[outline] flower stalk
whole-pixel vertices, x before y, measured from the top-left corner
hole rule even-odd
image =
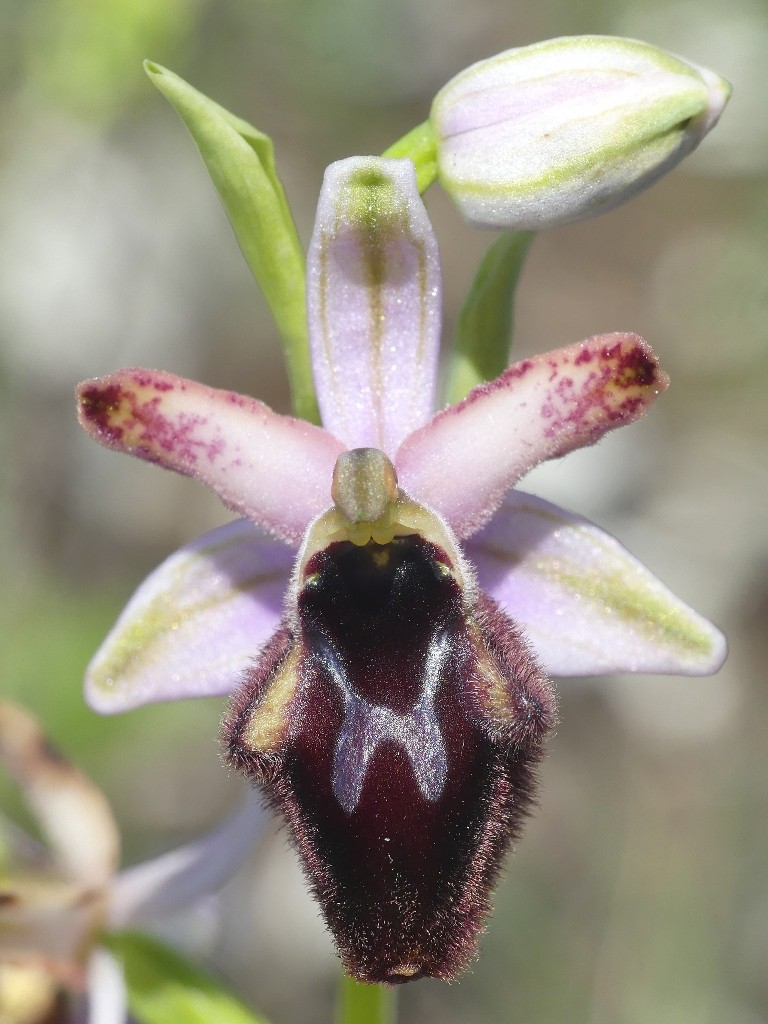
[[[335,1024],[395,1024],[397,1017],[397,990],[387,986],[364,984],[342,973],[337,994]]]
[[[438,179],[438,157],[436,139],[431,121],[427,120],[414,128],[392,145],[381,155],[386,158],[401,159],[408,159],[414,164],[418,189],[421,195]]]

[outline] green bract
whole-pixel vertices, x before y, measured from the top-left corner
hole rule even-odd
[[[286,197],[275,166],[272,142],[270,138],[209,99],[167,69],[148,61],[145,68],[151,80],[176,109],[197,145],[220,196],[249,267],[264,293],[282,337],[294,408],[304,419],[319,422],[308,351],[305,298],[305,258]]]

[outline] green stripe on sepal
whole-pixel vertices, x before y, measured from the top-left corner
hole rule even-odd
[[[519,277],[529,248],[534,238],[534,232],[509,232],[498,237],[490,247],[482,261],[460,315],[455,344],[451,359],[447,384],[446,402],[453,404],[462,400],[473,387],[480,383],[497,377],[508,366],[514,310],[514,298]]]
[[[267,1018],[252,1013],[217,982],[160,942],[143,934],[125,932],[107,935],[103,941],[121,962],[127,983],[130,1014],[141,1024],[245,1024],[268,1024]]]
[[[150,79],[176,110],[195,141],[224,206],[246,260],[270,307],[282,338],[294,409],[296,414],[315,423],[319,421],[307,341],[304,255],[287,199],[276,169],[272,142],[269,137],[209,99],[172,72],[147,60],[144,66]]]

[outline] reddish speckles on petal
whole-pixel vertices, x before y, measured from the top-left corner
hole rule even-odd
[[[334,464],[344,446],[330,434],[308,423],[277,414],[256,399],[212,388],[159,371],[127,368],[99,380],[85,381],[78,389],[78,414],[83,428],[101,444],[198,479],[214,489],[228,507],[247,516],[278,537],[295,545],[300,541],[308,522],[331,504],[330,483]]]
[[[105,386],[89,383],[81,386],[79,393],[79,414],[81,423],[88,429],[87,423],[90,427],[89,432],[97,431],[102,443],[107,443],[111,438],[116,445],[121,441],[123,429],[115,423],[115,415],[120,405],[123,392],[119,386],[110,384]]]
[[[405,440],[394,461],[404,490],[432,504],[462,537],[470,535],[489,519],[506,493],[522,475],[544,459],[559,457],[576,448],[594,443],[608,430],[636,419],[669,383],[648,344],[635,334],[612,334],[599,337],[513,365],[495,380],[474,389],[463,402],[437,414],[431,422]]]
[[[522,378],[534,367],[534,359],[525,359],[509,367],[505,372],[505,376],[512,378]]]
[[[247,397],[234,392],[226,392],[226,402],[229,404],[238,408],[242,408],[246,406],[250,403],[252,404],[252,400],[248,399]]]
[[[477,401],[481,401],[494,391],[498,386],[500,381],[509,382],[516,380],[522,380],[527,377],[529,373],[537,368],[539,364],[536,359],[526,359],[508,367],[500,377],[492,381],[479,384],[456,406],[450,406],[438,413],[437,418],[446,415],[451,415],[455,409],[465,409]],[[403,447],[408,443],[407,438]]]
[[[127,451],[151,462],[166,462],[169,455],[191,470],[202,456],[213,462],[222,454],[226,445],[220,436],[200,432],[199,428],[206,424],[206,416],[184,412],[174,416],[165,414],[163,401],[174,389],[183,393],[185,389],[174,380],[145,371],[128,371],[123,377],[125,383],[116,383],[109,377],[106,383],[88,382],[80,388],[79,405],[81,423],[105,445]]]
[[[151,371],[137,370],[131,372],[137,386],[141,388],[160,393],[165,393],[172,390],[177,386],[180,390],[184,390],[183,382],[181,379],[173,380],[163,375],[156,374]]]
[[[615,360],[617,367],[615,373],[615,385],[620,388],[641,387],[651,387],[658,383],[661,388],[666,388],[668,384],[668,378],[660,369],[657,362],[648,346],[637,345],[627,349],[618,344],[604,354],[605,360]]]
[[[667,387],[668,381],[649,346],[636,335],[622,335],[598,348],[586,342],[572,361],[566,349],[557,372],[550,376],[549,398],[541,405],[541,417],[548,421],[545,431],[546,436],[554,438],[566,433],[577,431],[584,439],[583,443],[592,443],[601,437],[608,424],[612,426],[637,418],[648,403],[651,389],[658,393]],[[591,368],[586,372],[582,369],[577,389],[573,376],[560,376],[556,384],[552,381],[569,365]]]
[[[599,364],[612,364],[614,368],[613,375],[614,382],[617,387],[639,386],[648,387],[660,379],[662,387],[666,387],[668,382],[665,375],[659,369],[656,359],[648,346],[635,336],[628,336],[635,338],[636,343],[628,346],[625,342],[618,341],[604,346],[597,350],[585,344],[574,360],[574,366],[581,366],[595,362]]]

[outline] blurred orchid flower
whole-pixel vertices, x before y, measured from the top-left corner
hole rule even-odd
[[[308,322],[314,373],[324,428],[274,412],[259,401],[152,370],[124,370],[79,386],[79,416],[86,431],[102,444],[199,479],[244,518],[214,531],[173,555],[138,589],[88,670],[85,692],[92,707],[108,714],[153,701],[234,693],[222,733],[230,762],[261,784],[284,816],[348,971],[362,980],[396,983],[427,975],[451,979],[471,958],[502,857],[531,804],[536,765],[554,718],[554,699],[546,676],[622,671],[710,673],[720,666],[726,649],[720,632],[676,598],[613,539],[581,518],[511,488],[536,464],[589,444],[641,416],[668,384],[649,346],[635,334],[605,334],[516,364],[454,406],[434,414],[440,327],[440,272],[436,243],[408,161],[353,157],[327,170],[308,258]]]
[[[87,1020],[92,1024],[124,1024],[127,1017],[127,997],[120,965],[99,942],[105,931],[146,924],[163,914],[189,908],[197,899],[220,888],[249,851],[263,827],[264,817],[253,797],[209,834],[154,859],[117,874],[120,841],[112,812],[102,792],[50,744],[36,720],[21,707],[0,700],[0,758],[17,781],[50,846],[46,848],[14,826],[4,823],[3,836],[24,873],[0,877],[0,1018],[14,1024],[34,1024],[47,1020],[55,1005],[63,1013],[64,992],[71,994],[72,1020]],[[71,1020],[69,1014],[55,1019]]]
[[[730,95],[730,85],[716,74],[642,41],[606,36],[581,36],[558,38],[507,51],[466,68],[441,89],[433,103],[430,120],[439,180],[466,219],[475,226],[534,230],[579,220],[610,210],[654,182],[683,159],[715,125]]]

